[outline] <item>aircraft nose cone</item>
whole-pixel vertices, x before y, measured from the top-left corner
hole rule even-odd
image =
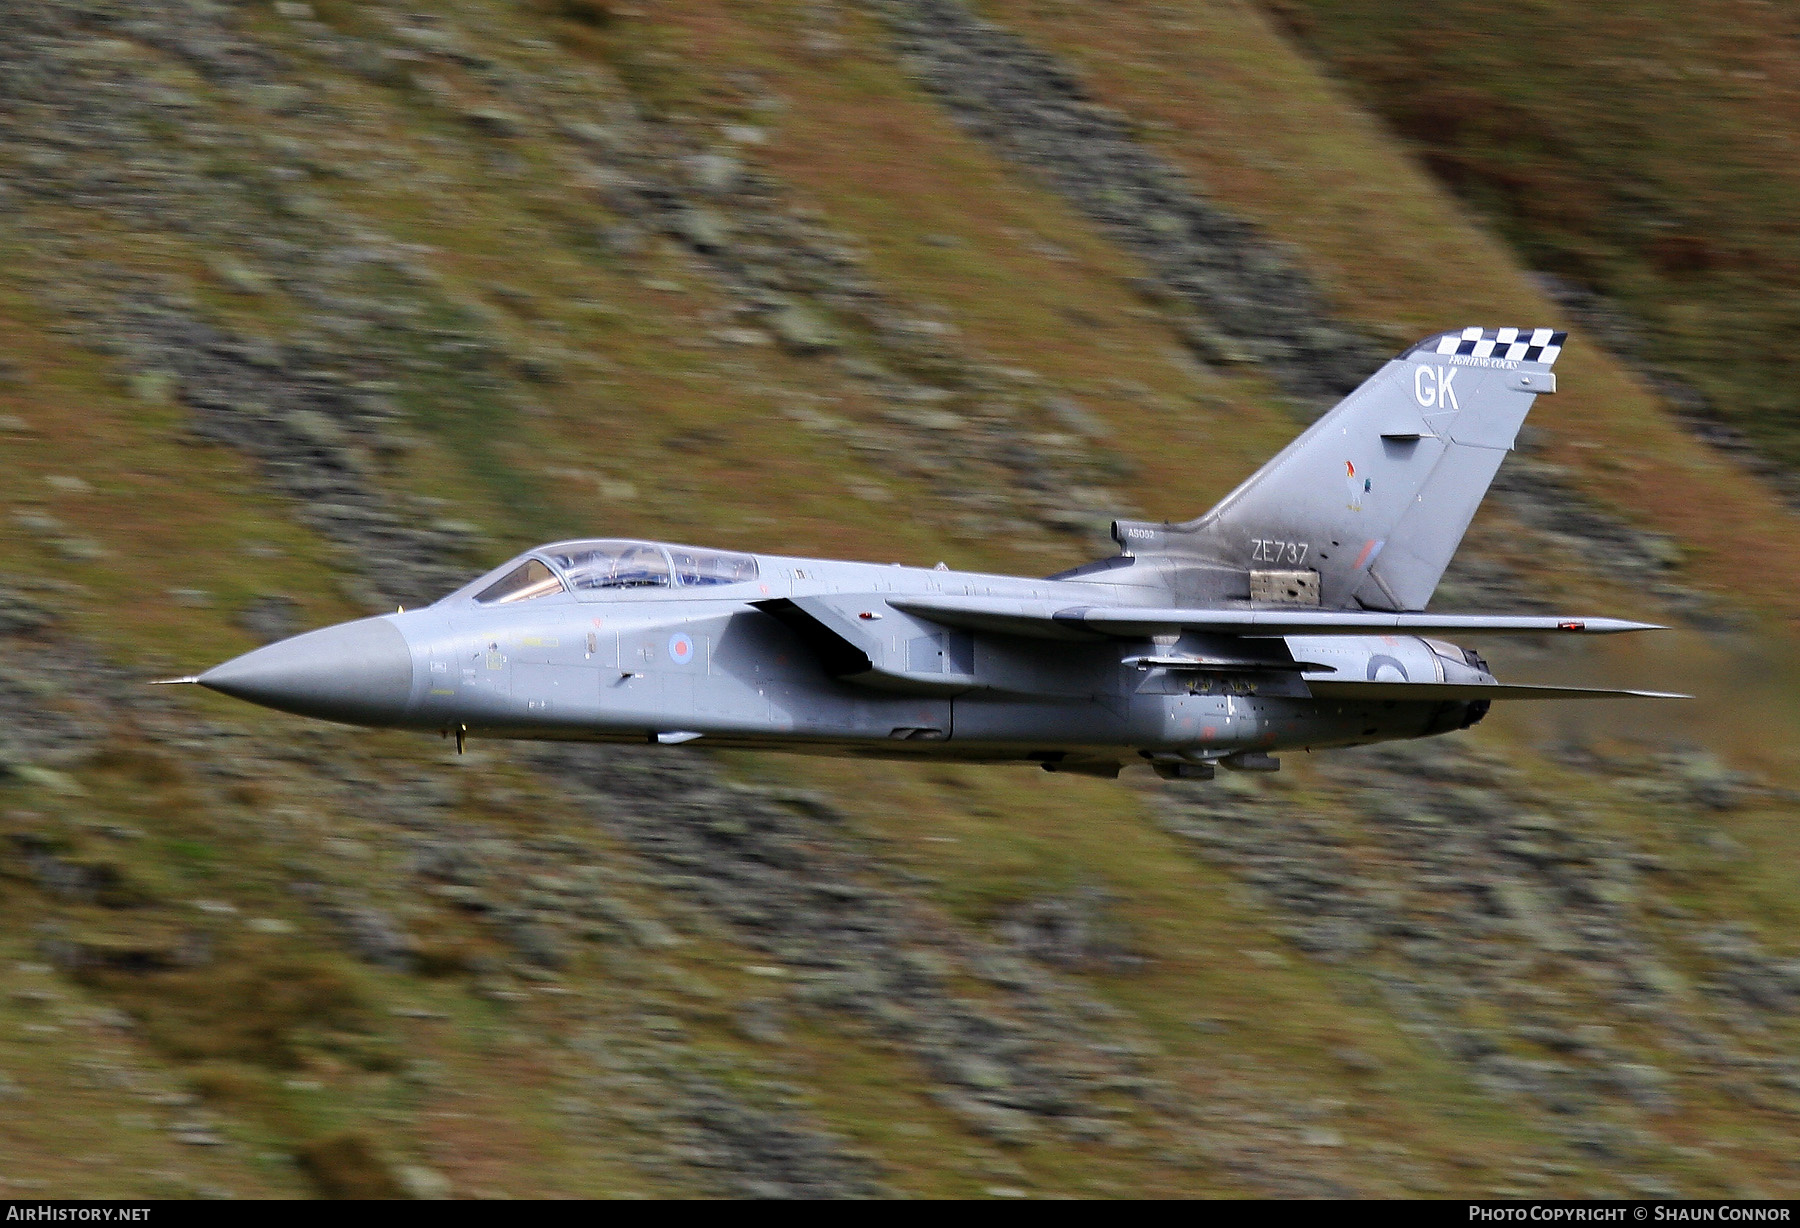
[[[197,677],[198,683],[221,693],[290,713],[355,724],[387,724],[405,715],[413,684],[412,654],[404,635],[387,619],[373,618],[327,627],[271,644],[223,663]]]

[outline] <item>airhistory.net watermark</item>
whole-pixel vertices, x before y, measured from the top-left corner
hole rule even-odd
[[[91,1222],[95,1223],[116,1222],[148,1222],[152,1208],[144,1206],[125,1207],[105,1206],[75,1206],[51,1204],[9,1204],[6,1209],[5,1220],[9,1222]]]

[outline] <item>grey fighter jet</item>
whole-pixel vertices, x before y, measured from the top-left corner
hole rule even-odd
[[[1116,777],[1122,766],[1143,762],[1168,779],[1209,779],[1216,768],[1275,770],[1277,749],[1351,746],[1469,729],[1496,700],[1661,695],[1657,693],[1499,684],[1476,652],[1437,638],[1455,634],[1604,634],[1649,629],[1651,625],[1604,618],[1422,613],[1536,396],[1551,392],[1565,334],[1545,329],[1469,329],[1429,337],[1393,359],[1203,517],[1184,523],[1115,522],[1119,554],[1044,579],[744,553],[634,540],[564,540],[527,551],[429,607],[323,628],[255,650],[185,681],[283,711],[345,723],[497,738],[647,742],[885,757],[1035,763],[1047,770]]]

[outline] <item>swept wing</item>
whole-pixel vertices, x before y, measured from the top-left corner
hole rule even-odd
[[[1686,699],[1689,695],[1653,691],[1509,684],[1464,684],[1424,682],[1341,681],[1307,678],[1306,684],[1313,697],[1320,699],[1339,699],[1357,701],[1404,701],[1408,702],[1560,699],[1617,698]]]
[[[894,597],[886,598],[890,606],[942,625],[1038,638],[1066,639],[1096,636],[1137,638],[1186,630],[1246,636],[1366,635],[1396,632],[1412,635],[1581,633],[1608,634],[1658,629],[1660,625],[1619,619],[1557,616],[1485,615],[1303,610],[1067,606],[1061,602],[979,597]]]

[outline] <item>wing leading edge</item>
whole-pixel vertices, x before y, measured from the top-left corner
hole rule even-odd
[[[1073,607],[1045,600],[974,597],[915,597],[872,593],[773,598],[754,603],[796,633],[835,678],[873,689],[942,696],[980,690],[1045,695],[1044,672],[1033,664],[1042,650],[1026,650],[1024,666],[1004,648],[987,657],[980,669],[975,653],[949,651],[956,630],[1041,640],[1082,641],[1105,654],[1102,644],[1189,631],[1216,638],[1210,650],[1123,658],[1122,664],[1184,672],[1252,673],[1285,678],[1283,695],[1352,701],[1426,703],[1509,699],[1688,698],[1662,692],[1470,682],[1388,682],[1329,678],[1338,667],[1293,658],[1283,638],[1301,636],[1457,633],[1614,633],[1651,629],[1653,625],[1622,620],[1502,615],[1447,615],[1305,610],[1218,610],[1133,607]],[[1083,674],[1075,693],[1086,693],[1095,680]],[[922,644],[930,648],[915,662],[912,650]],[[955,629],[932,633],[932,625]]]
[[[1554,616],[1480,615],[1265,609],[1223,610],[1141,607],[1069,607],[1053,601],[971,597],[893,597],[886,599],[895,608],[946,626],[1047,639],[1103,637],[1135,638],[1181,631],[1197,631],[1248,636],[1410,634],[1610,634],[1659,629],[1660,625],[1619,619]]]
[[[1554,686],[1497,684],[1460,684],[1425,682],[1338,681],[1307,678],[1305,683],[1314,698],[1362,701],[1403,701],[1408,702],[1455,701],[1601,699],[1609,698],[1688,699],[1691,695],[1652,691]]]

